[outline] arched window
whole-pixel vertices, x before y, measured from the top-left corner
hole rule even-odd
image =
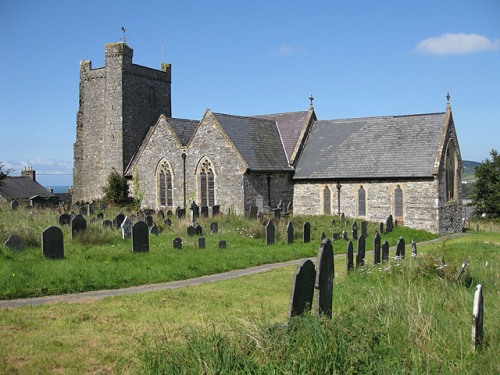
[[[366,192],[363,186],[360,186],[358,190],[358,216],[366,216]]]
[[[446,200],[452,200],[456,198],[456,154],[454,144],[450,141],[447,148],[446,153],[445,165],[446,171]]]
[[[169,163],[164,159],[158,164],[157,171],[157,197],[160,207],[173,207],[173,174],[172,169]]]
[[[198,169],[197,172],[199,193],[198,196],[200,200],[200,206],[215,206],[215,176],[214,169],[213,165],[209,159],[205,157],[201,161],[198,165]]]
[[[395,204],[394,209],[394,216],[397,217],[403,217],[403,192],[399,184],[397,186],[394,192],[394,200]]]
[[[323,192],[323,214],[326,215],[331,215],[331,194],[330,189],[326,186],[325,185]]]

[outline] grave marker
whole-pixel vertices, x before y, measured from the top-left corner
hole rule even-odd
[[[12,235],[8,237],[9,238],[5,241],[4,246],[5,246],[11,250],[18,251],[23,251],[25,248],[25,244],[23,240],[17,235]]]
[[[302,315],[306,310],[312,309],[312,305],[316,273],[314,265],[312,261],[306,258],[297,268],[293,276],[291,297],[288,316],[290,317]]]
[[[412,253],[412,257],[417,257],[417,245],[415,241],[416,240],[412,240],[411,245]]]
[[[269,245],[274,244],[275,242],[275,228],[271,220],[269,220],[265,228],[265,234],[266,244]]]
[[[466,261],[464,262],[463,262],[461,267],[455,278],[455,282],[459,282],[460,278],[465,271],[466,267],[468,266],[468,262]]]
[[[292,244],[294,239],[293,240],[294,234],[294,229],[292,224],[289,220],[286,230],[287,234],[287,244]]]
[[[199,206],[193,201],[190,206],[191,214],[191,221],[194,222],[196,221],[199,216]]]
[[[205,247],[205,238],[203,237],[199,237],[198,240],[198,248],[200,249],[204,249]]]
[[[361,224],[361,235],[366,238],[368,234],[367,224],[369,224],[365,221],[362,221]]]
[[[209,216],[209,207],[207,206],[201,206],[201,216],[204,218],[208,218]]]
[[[80,234],[86,231],[87,225],[85,218],[80,214],[77,214],[73,219],[71,223],[72,229],[72,239],[75,239],[78,234]]]
[[[176,249],[182,249],[182,239],[180,238],[175,238],[173,241],[173,247]]]
[[[218,234],[218,223],[216,222],[212,222],[210,225],[210,230],[212,235],[214,234]]]
[[[380,234],[378,233],[376,233],[374,240],[374,264],[379,264],[381,260],[381,241]]]
[[[111,220],[104,220],[103,223],[103,227],[106,228],[112,228],[113,226],[113,224]]]
[[[149,252],[149,238],[148,227],[146,223],[142,221],[139,221],[132,226],[132,252]]]
[[[151,215],[146,215],[144,220],[148,227],[152,227],[154,225],[153,218]]]
[[[388,241],[384,241],[384,242],[382,245],[382,262],[387,262],[389,259],[389,245]]]
[[[342,237],[344,240],[348,240],[348,236],[346,231],[344,229],[342,233]]]
[[[211,207],[212,213],[212,217],[220,215],[220,205],[215,205]]]
[[[195,235],[199,235],[199,236],[203,235],[203,230],[201,225],[198,224],[194,227],[195,231]]]
[[[130,220],[128,216],[126,216],[121,225],[122,237],[123,240],[127,239],[131,237],[133,222]]]
[[[358,229],[356,221],[355,220],[352,226],[352,236],[354,240],[357,240],[358,238]]]
[[[54,259],[64,259],[64,246],[63,235],[62,230],[58,227],[52,226],[47,228],[46,228],[42,234],[42,251],[43,255],[47,258]]]
[[[71,222],[71,215],[67,214],[68,213],[64,213],[59,216],[59,224],[62,225],[69,225]]]
[[[347,272],[349,272],[353,269],[354,263],[354,255],[353,246],[351,241],[349,241],[347,245],[346,258],[346,266]]]
[[[365,251],[366,245],[364,236],[361,235],[358,239],[357,243],[356,260],[356,268],[364,266],[365,255]]]
[[[121,224],[122,224],[125,218],[125,215],[121,213],[118,213],[113,220],[113,225],[117,228],[121,228]]]
[[[317,263],[317,270],[315,282],[315,288],[319,291],[315,303],[315,315],[324,315],[330,319],[332,315],[333,279],[334,279],[334,262],[332,246],[330,240],[326,238],[322,241],[318,252]]]
[[[19,202],[15,200],[14,200],[10,202],[10,206],[11,210],[17,210],[17,209],[19,206]]]
[[[483,306],[482,285],[478,284],[475,291],[473,305],[472,330],[472,341],[473,351],[475,351],[481,346],[483,338]]]
[[[303,225],[303,242],[305,243],[309,243],[310,241],[311,227],[309,222],[305,222]]]
[[[154,225],[150,228],[149,233],[152,235],[158,236],[159,235],[159,231],[157,226]]]
[[[403,259],[405,258],[405,241],[403,237],[401,236],[398,241],[397,244],[396,253],[396,257]]]
[[[227,248],[227,244],[225,240],[220,240],[218,243],[218,248],[221,249],[225,249]]]
[[[187,235],[191,237],[195,235],[196,231],[194,227],[195,226],[190,225],[189,227],[188,225],[187,231]]]

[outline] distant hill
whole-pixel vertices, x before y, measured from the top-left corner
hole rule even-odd
[[[465,181],[475,180],[475,167],[481,164],[480,162],[471,161],[463,160],[463,164],[464,168],[462,176],[462,181],[467,180]]]

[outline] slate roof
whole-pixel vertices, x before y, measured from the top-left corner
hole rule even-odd
[[[183,146],[187,146],[194,134],[200,121],[193,120],[174,118],[167,118],[168,123],[170,124],[177,137]]]
[[[278,127],[288,160],[290,160],[303,129],[307,124],[309,117],[309,111],[303,111],[299,112],[294,112],[274,114],[264,115],[259,115],[255,117],[276,121]]]
[[[347,179],[370,178],[411,177],[432,177],[434,166],[445,119],[445,113],[415,115],[374,117],[324,121],[318,121],[314,123],[297,165],[294,179]]]
[[[255,171],[292,171],[286,156],[276,122],[271,120],[253,117],[238,116],[216,113],[212,113],[226,134],[234,145],[245,161],[249,169]]]
[[[56,197],[55,195],[51,193],[45,188],[37,182],[30,177],[24,176],[9,176],[2,180],[2,184],[0,187],[0,196],[6,200],[21,199],[28,199],[35,196],[38,196],[43,198]]]

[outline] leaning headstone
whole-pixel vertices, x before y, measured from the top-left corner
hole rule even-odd
[[[212,222],[210,225],[210,231],[212,235],[218,233],[218,223],[216,222]]]
[[[305,243],[310,243],[311,227],[309,222],[305,222],[303,225],[303,242]]]
[[[412,257],[417,257],[417,245],[415,241],[416,240],[412,240],[411,245],[412,253]]]
[[[173,241],[173,247],[176,249],[182,249],[182,239],[180,238],[175,238]]]
[[[347,272],[351,271],[353,269],[354,263],[354,255],[353,246],[351,241],[349,241],[347,246],[346,257],[346,266]]]
[[[459,282],[460,278],[465,271],[466,267],[468,266],[468,262],[466,260],[462,265],[460,269],[455,278],[455,282]]]
[[[150,228],[149,233],[152,235],[158,236],[159,235],[159,231],[157,225],[156,227],[155,225]]]
[[[80,234],[86,231],[87,225],[85,218],[81,215],[79,214],[74,217],[71,223],[72,231],[71,230],[72,235],[72,239],[73,239]]]
[[[121,228],[121,225],[125,218],[125,215],[121,213],[118,213],[113,220],[113,225],[117,228]]]
[[[132,226],[132,250],[134,253],[139,252],[149,252],[149,236],[148,227],[146,223],[142,221],[139,221]]]
[[[17,210],[17,209],[19,206],[19,202],[15,200],[13,200],[12,202],[11,200],[10,206],[11,210]]]
[[[352,226],[352,236],[354,240],[357,240],[358,238],[358,229],[356,221],[355,220]]]
[[[47,258],[54,259],[64,259],[64,246],[63,235],[62,231],[59,227],[51,226],[44,230],[42,234],[42,251],[43,255]]]
[[[365,254],[366,244],[364,236],[361,235],[358,239],[357,243],[356,262],[356,268],[364,266]]]
[[[389,261],[389,245],[388,241],[384,241],[384,242],[382,245],[382,262],[386,262]]]
[[[59,224],[62,225],[69,225],[71,221],[71,215],[67,214],[68,213],[64,213],[59,216]]]
[[[269,245],[274,244],[275,242],[275,228],[271,220],[269,220],[265,228],[265,234],[266,244]]]
[[[315,288],[319,291],[315,303],[315,315],[324,315],[330,319],[332,315],[333,279],[334,279],[334,259],[332,246],[330,240],[326,238],[322,241],[318,252],[317,263],[317,270],[315,282]]]
[[[344,240],[348,240],[348,236],[346,231],[344,229],[342,233],[342,237]]]
[[[199,237],[198,240],[198,248],[200,249],[204,249],[205,247],[205,238],[203,237]]]
[[[218,248],[221,249],[225,249],[227,248],[227,244],[225,240],[220,240],[218,243]]]
[[[287,235],[287,239],[286,243],[288,244],[292,244],[293,242],[294,233],[294,229],[292,223],[290,222],[289,221],[286,229]]]
[[[202,234],[203,236],[203,230],[201,225],[197,224],[195,227],[195,235],[201,236]]]
[[[194,227],[195,226],[190,225],[189,227],[188,225],[187,231],[187,235],[191,237],[195,235],[196,231]]]
[[[310,310],[312,308],[316,271],[313,262],[306,258],[297,268],[293,276],[291,295],[288,317],[301,316],[306,310]]]
[[[483,338],[483,304],[482,285],[478,284],[475,291],[473,305],[472,330],[472,343],[473,351],[475,351],[481,346]]]
[[[379,264],[381,260],[381,241],[380,234],[378,233],[376,233],[374,240],[374,264]]]
[[[5,241],[4,245],[8,248],[12,250],[19,251],[23,251],[25,248],[25,244],[23,240],[17,235],[12,235],[8,237],[9,238]]]
[[[127,217],[126,216],[121,225],[122,237],[123,240],[127,239],[131,237],[133,222]]]
[[[405,241],[403,237],[401,236],[398,241],[397,243],[396,252],[396,257],[403,259],[405,258]]]
[[[369,224],[365,221],[362,221],[361,224],[361,235],[365,237],[365,240],[368,234],[367,224]]]
[[[103,227],[106,228],[112,228],[113,226],[113,224],[111,220],[104,220],[103,223]]]

